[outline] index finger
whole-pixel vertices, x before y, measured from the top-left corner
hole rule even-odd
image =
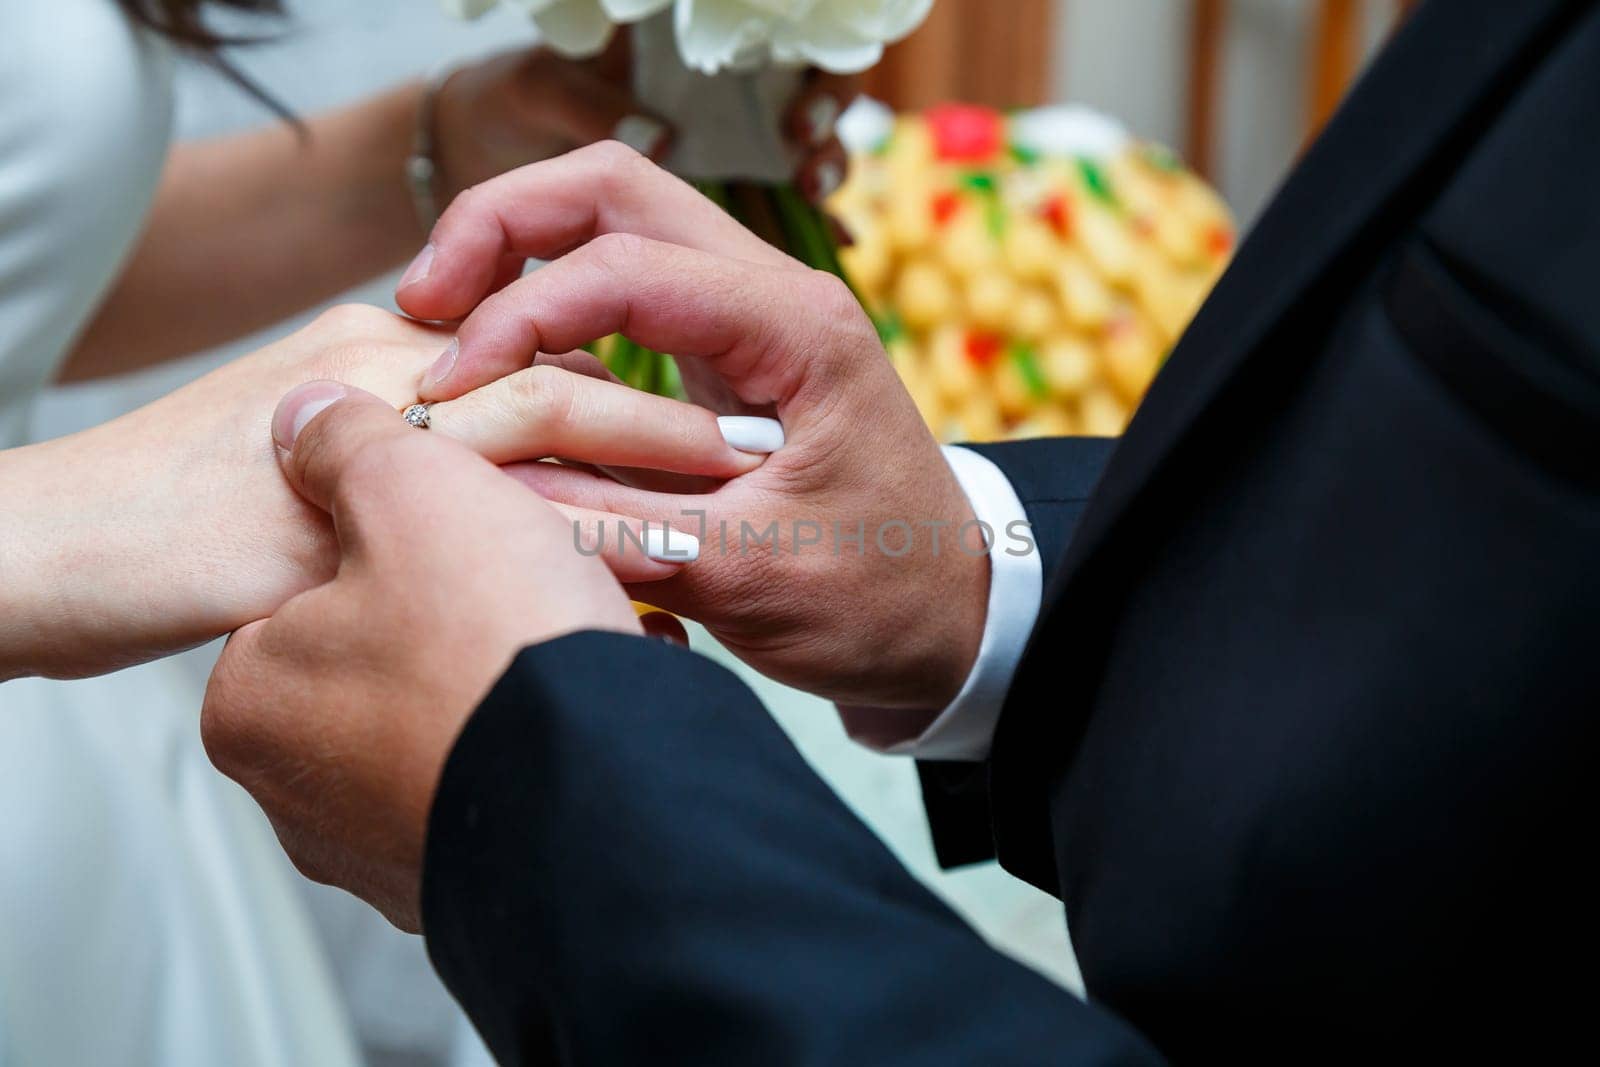
[[[780,417],[807,382],[832,390],[846,389],[867,366],[877,363],[889,368],[876,333],[849,288],[831,274],[795,268],[773,269],[628,235],[608,235],[550,264],[485,301],[459,328],[454,363],[443,377],[424,380],[420,393],[427,400],[448,400],[525,367],[539,351],[565,352],[615,333],[681,360],[700,361],[750,409],[778,408]]]
[[[551,260],[605,233],[628,233],[759,264],[795,266],[795,262],[745,228],[686,183],[664,171],[633,150],[615,142],[601,142],[551,160],[530,165],[475,187],[458,196],[439,220],[426,247],[401,282],[395,298],[404,312],[426,320],[454,320],[466,316],[491,292],[499,264],[509,255]]]

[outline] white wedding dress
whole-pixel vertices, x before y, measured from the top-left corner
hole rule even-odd
[[[133,1064],[221,1067],[340,1066],[359,1062],[348,1021],[293,879],[268,825],[248,797],[211,769],[197,737],[197,708],[142,696],[194,690],[194,662],[179,658],[96,680],[70,683],[24,680],[0,684],[0,1063],[7,1067]],[[0,448],[23,443],[31,405],[112,279],[141,227],[169,145],[173,59],[162,45],[136,35],[110,0],[52,0],[48,3],[8,3],[0,20]]]

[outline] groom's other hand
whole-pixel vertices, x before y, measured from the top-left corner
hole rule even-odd
[[[202,733],[211,760],[259,801],[296,866],[312,879],[340,886],[366,899],[401,928],[416,931],[426,819],[445,758],[466,718],[521,648],[568,632],[588,629],[641,632],[625,594],[600,559],[578,553],[568,520],[473,451],[440,435],[411,428],[379,398],[333,382],[313,382],[288,394],[276,412],[272,431],[287,478],[307,501],[332,515],[341,557],[335,579],[289,601],[270,619],[244,627],[232,636],[213,674],[202,714]]]
[[[564,353],[615,332],[677,357],[694,400],[724,413],[777,414],[786,440],[761,467],[705,494],[656,493],[571,466],[524,465],[518,475],[552,501],[673,523],[703,537],[697,564],[640,592],[650,603],[705,623],[732,650],[768,675],[845,703],[919,714],[944,707],[958,693],[977,655],[987,610],[989,564],[971,506],[888,360],[871,321],[842,281],[806,268],[763,242],[686,184],[617,144],[597,146],[515,172],[469,191],[448,210],[432,235],[429,272],[397,294],[406,311],[427,319],[465,318],[453,343],[422,384],[425,398],[446,400],[551,353]],[[555,261],[495,292],[497,263],[510,254]]]

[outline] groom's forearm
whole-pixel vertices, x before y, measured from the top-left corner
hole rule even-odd
[[[439,784],[430,822],[423,920],[432,958],[502,1063],[980,1063],[1154,1064],[1161,1061],[1134,1031],[997,953],[917,882],[815,774],[745,686],[726,670],[692,653],[637,638],[587,632],[525,650],[461,732]]]

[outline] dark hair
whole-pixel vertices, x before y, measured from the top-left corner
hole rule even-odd
[[[282,0],[116,0],[133,21],[184,46],[200,51],[211,52],[224,45],[243,43],[238,37],[215,33],[206,23],[203,9],[210,7],[229,8],[250,13],[269,15],[282,15]]]
[[[205,19],[206,8],[224,8],[262,16],[281,16],[283,12],[282,0],[116,0],[119,5],[133,22],[190,50],[280,116],[294,123],[294,118],[279,102],[219,54],[222,47],[258,42],[259,37],[220,33],[210,28]]]

